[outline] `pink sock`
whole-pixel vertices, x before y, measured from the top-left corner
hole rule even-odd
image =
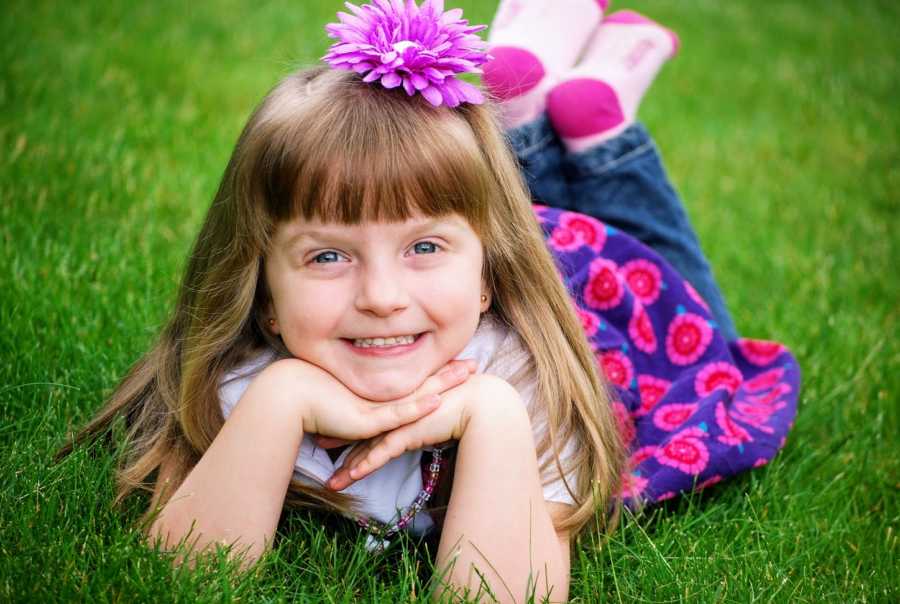
[[[536,119],[545,109],[547,91],[555,85],[561,74],[572,67],[595,29],[609,0],[502,0],[488,37],[494,59],[484,66],[483,81],[489,92],[501,102],[501,113],[505,127],[512,128]]]
[[[680,43],[674,32],[633,11],[621,11],[606,17],[591,41],[581,62],[561,78],[561,82],[550,91],[547,100],[547,110],[554,127],[570,151],[582,151],[618,134],[635,121],[638,108],[644,94],[664,63],[676,54]]]

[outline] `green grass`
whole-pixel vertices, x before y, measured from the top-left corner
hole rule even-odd
[[[58,2],[9,0],[0,27],[0,205],[0,601],[303,601],[407,601],[426,593],[427,558],[410,545],[374,563],[363,551],[357,532],[344,526],[325,531],[303,515],[290,516],[275,550],[253,574],[232,578],[224,561],[192,573],[175,570],[144,546],[132,525],[142,501],[130,501],[124,512],[113,507],[112,454],[81,450],[55,467],[49,457],[69,429],[88,419],[127,368],[148,345],[171,307],[183,261],[240,128],[254,105],[277,79],[296,65],[314,63],[327,46],[321,27],[332,18],[339,2]],[[682,35],[682,53],[662,72],[643,105],[641,116],[655,134],[703,241],[743,334],[779,339],[795,350],[805,374],[798,420],[782,454],[771,465],[626,523],[605,547],[584,540],[575,551],[573,601],[791,601],[898,602],[900,349],[898,342],[900,205],[899,4],[890,1],[732,0],[645,0],[625,3],[673,27]],[[495,3],[470,0],[458,3],[476,23],[489,21]]]

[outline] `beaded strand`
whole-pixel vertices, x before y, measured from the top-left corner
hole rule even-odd
[[[398,521],[390,526],[362,516],[357,517],[357,523],[373,537],[380,541],[377,549],[383,549],[388,539],[408,527],[416,515],[431,498],[436,487],[444,461],[442,455],[442,449],[433,449],[432,454],[432,459],[428,467],[428,474],[423,488],[412,503],[401,515]]]

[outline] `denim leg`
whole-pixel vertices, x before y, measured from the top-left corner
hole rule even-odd
[[[727,340],[737,339],[737,332],[720,290],[679,197],[667,178],[656,146],[643,126],[636,122],[618,136],[582,153],[562,153],[562,170],[567,179],[569,198],[562,207],[592,216],[639,239],[666,259],[699,293],[708,304],[714,319]]]
[[[542,114],[537,120],[505,133],[515,154],[534,201],[557,208],[569,209],[571,197],[563,170],[564,149],[546,116]]]

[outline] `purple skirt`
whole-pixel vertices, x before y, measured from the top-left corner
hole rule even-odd
[[[729,342],[722,337],[703,299],[664,259],[634,238],[586,215],[535,205],[535,212],[580,316],[589,341],[613,391],[613,407],[622,435],[630,450],[630,462],[623,478],[622,498],[630,508],[669,499],[680,493],[699,490],[747,470],[767,464],[783,446],[795,418],[800,379],[799,364],[787,348],[776,342],[743,338]]]

